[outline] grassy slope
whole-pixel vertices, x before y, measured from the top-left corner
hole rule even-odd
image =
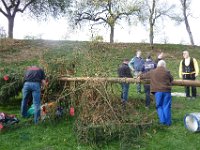
[[[84,75],[85,76],[116,76],[116,69],[123,58],[127,58],[131,59],[135,52],[139,48],[142,50],[144,58],[148,51],[151,51],[155,59],[157,54],[161,49],[166,55],[167,66],[172,73],[175,79],[178,79],[178,69],[179,63],[182,57],[182,50],[189,49],[191,56],[200,60],[200,47],[192,48],[181,45],[156,45],[154,51],[149,50],[148,45],[144,44],[104,44],[96,45],[93,43],[88,45],[86,42],[79,43],[75,42],[60,42],[58,45],[56,42],[38,41],[34,42],[26,41],[20,41],[18,42],[23,44],[15,46],[15,50],[8,48],[7,46],[5,51],[1,51],[0,68],[4,68],[4,72],[10,72],[14,68],[21,68],[32,63],[39,64],[38,57],[43,53],[37,51],[39,47],[42,50],[54,49],[47,55],[50,59],[63,58],[67,58],[67,61],[72,60],[75,54],[78,62],[76,76]],[[0,150],[17,149],[15,150],[22,149],[69,149],[96,149],[95,145],[85,145],[81,144],[77,141],[73,131],[73,119],[69,118],[58,123],[42,124],[38,126],[33,126],[22,119],[19,125],[3,132],[0,137]],[[182,98],[178,98],[174,97],[172,107],[172,116],[173,124],[170,128],[158,126],[155,122],[152,127],[142,134],[138,140],[139,142],[135,144],[134,149],[154,150],[167,149],[171,150],[176,149],[192,149],[190,150],[200,149],[199,143],[200,139],[198,134],[191,133],[184,128],[183,118],[186,113],[194,112],[198,112],[200,105],[199,98],[194,101],[189,101]],[[0,112],[4,111],[11,113],[19,114],[19,106],[20,100],[13,106],[0,106]],[[120,142],[115,141],[105,145],[103,145],[102,149],[124,149],[125,146]],[[135,95],[135,86],[131,84],[130,97],[131,100],[136,97],[140,97],[144,98],[144,95]],[[173,91],[184,92],[183,87],[173,87]],[[152,102],[150,113],[155,112],[154,104]],[[26,59],[25,58],[30,55],[34,56]],[[23,57],[26,51],[29,54]],[[99,57],[93,57],[94,55]],[[13,58],[19,58],[17,59],[11,59]]]

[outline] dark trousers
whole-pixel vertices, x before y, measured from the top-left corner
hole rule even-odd
[[[197,91],[195,86],[185,86],[185,89],[186,97],[190,97],[190,87],[192,91],[192,97],[196,97],[196,95]],[[196,79],[195,74],[185,74],[187,75],[183,75],[183,79],[186,80],[195,80]]]
[[[144,88],[145,94],[146,98],[145,96],[146,104],[145,103],[146,107],[149,107],[150,105],[150,85],[148,84],[144,84]]]

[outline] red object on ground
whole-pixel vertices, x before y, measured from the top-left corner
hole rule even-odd
[[[70,107],[70,116],[74,116],[74,107]]]
[[[45,114],[46,112],[46,107],[44,106],[43,105],[42,110]]]
[[[7,75],[6,75],[2,78],[6,81],[10,80],[9,79],[9,76]]]
[[[3,128],[3,126],[0,122],[0,130],[4,129]]]
[[[48,86],[49,82],[49,80],[47,78],[45,81],[47,86]]]

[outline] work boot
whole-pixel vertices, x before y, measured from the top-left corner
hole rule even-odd
[[[126,109],[126,101],[124,99],[122,102],[122,108],[124,112]]]

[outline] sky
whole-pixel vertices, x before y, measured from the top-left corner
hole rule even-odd
[[[91,40],[92,33],[96,35],[102,36],[105,42],[109,42],[109,35],[110,33],[109,28],[102,26],[93,26],[92,31],[89,24],[87,24],[78,29],[73,30],[69,27],[67,19],[63,18],[59,20],[54,20],[56,19],[51,18],[45,22],[44,20],[39,22],[35,20],[29,18],[20,14],[16,15],[14,30],[14,39],[22,39],[28,36],[30,37],[46,39],[53,40],[65,40],[86,41]],[[165,19],[164,21],[159,23],[159,27],[155,32],[154,43],[163,43],[186,44],[190,44],[189,37],[185,27],[184,22],[178,25],[173,21],[168,20],[170,19]],[[148,28],[139,23],[135,25],[128,26],[127,24],[122,22],[121,24],[116,25],[115,31],[115,35],[114,42],[136,42],[140,43],[141,42],[149,43],[149,35]],[[193,36],[195,44],[200,46],[200,38],[199,40],[200,32],[200,10],[199,8],[200,4],[200,0],[192,0],[191,8],[193,16],[189,18],[189,21]],[[3,27],[7,32],[7,21],[5,17],[0,13],[0,27]]]

